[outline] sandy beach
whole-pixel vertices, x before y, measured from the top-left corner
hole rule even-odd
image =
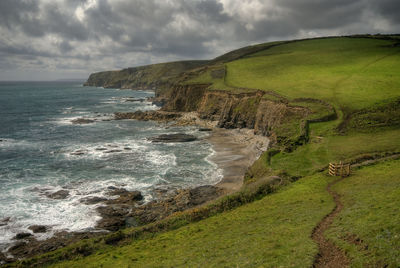
[[[183,113],[182,117],[177,120],[177,125],[198,125],[198,126],[212,129],[210,135],[207,139],[212,145],[216,153],[210,159],[219,166],[223,171],[223,179],[215,185],[222,189],[225,194],[237,191],[242,187],[244,176],[247,170],[259,157],[262,153],[268,149],[269,144],[269,140],[267,137],[254,134],[254,130],[250,129],[225,129],[216,127],[218,121],[212,121],[200,119],[196,112],[190,112],[186,113]]]
[[[219,168],[223,169],[223,178],[216,186],[223,189],[225,193],[230,193],[239,190],[243,183],[243,179],[246,171],[258,158],[261,154],[263,152],[267,150],[269,142],[268,138],[262,136],[254,135],[253,130],[247,129],[228,129],[214,128],[211,134],[207,139],[213,146],[213,149],[217,152],[212,156],[211,160],[217,164]]]

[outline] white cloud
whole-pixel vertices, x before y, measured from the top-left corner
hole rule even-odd
[[[0,80],[30,77],[36,74],[41,78],[45,77],[47,72],[49,79],[59,76],[75,75],[85,76],[94,71],[120,68],[174,60],[212,58],[230,50],[254,43],[272,40],[360,33],[389,33],[398,31],[400,22],[400,2],[396,0],[323,0],[319,1],[307,0],[173,0],[0,0]]]

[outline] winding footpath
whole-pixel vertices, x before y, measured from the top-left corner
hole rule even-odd
[[[328,193],[334,198],[335,208],[317,225],[313,231],[312,235],[312,239],[319,245],[319,252],[314,261],[313,267],[330,267],[335,268],[348,267],[349,262],[344,252],[336,246],[330,241],[325,238],[324,233],[330,226],[335,218],[340,212],[343,208],[343,204],[341,202],[339,194],[333,191],[331,187],[337,183],[343,180],[345,178],[340,178],[328,184],[327,189]]]

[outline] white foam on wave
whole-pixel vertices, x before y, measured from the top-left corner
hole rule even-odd
[[[58,118],[51,122],[54,122],[59,125],[72,125],[72,121],[83,117],[80,116],[69,116],[71,117],[66,117]]]
[[[211,160],[216,155],[216,151],[210,145],[209,149],[210,153],[205,157],[205,161],[209,163],[213,168],[206,171],[206,174],[204,174],[205,178],[209,178],[209,183],[214,185],[215,184],[219,183],[223,178],[223,169],[219,168],[217,164]]]
[[[26,148],[33,147],[31,148],[40,146],[43,144],[40,142],[36,142],[24,140],[20,140],[8,138],[0,138],[0,149],[5,149],[22,147]]]
[[[93,231],[96,225],[97,221],[101,219],[95,208],[103,205],[101,203],[90,205],[84,204],[80,200],[84,198],[91,197],[115,198],[106,194],[110,191],[109,187],[123,188],[130,191],[137,190],[141,191],[146,201],[150,201],[152,197],[150,193],[151,188],[154,186],[154,182],[139,182],[135,177],[122,177],[116,176],[115,178],[104,180],[87,181],[60,186],[38,184],[11,189],[5,194],[8,196],[13,196],[13,202],[0,204],[0,220],[4,217],[11,217],[5,226],[0,226],[0,251],[10,245],[14,236],[19,233],[24,232],[33,232],[27,228],[33,225],[44,225],[50,227],[48,232],[41,234],[33,234],[37,239],[41,240],[49,238],[59,231]],[[64,199],[57,200],[51,199],[48,195],[61,190],[68,190],[68,196]]]
[[[153,151],[148,152],[144,155],[145,159],[153,165],[158,166],[172,167],[177,165],[176,158],[177,160],[177,158],[174,153],[172,153],[166,154],[160,151],[156,150],[151,150]]]
[[[100,218],[94,209],[94,205],[85,205],[77,201],[82,197],[77,190],[69,190],[70,194],[65,200],[53,200],[43,195],[43,193],[35,192],[30,188],[21,188],[12,190],[9,194],[13,196],[13,202],[1,207],[2,215],[11,216],[11,218],[7,225],[0,227],[0,245],[6,245],[10,243],[12,238],[18,233],[23,232],[33,233],[27,227],[34,225],[42,225],[49,226],[50,230],[44,234],[35,234],[36,239],[45,239],[51,237],[55,232],[63,230],[74,231],[78,231],[92,229]],[[48,192],[55,192],[61,188],[46,186],[42,187]]]
[[[78,144],[65,148],[64,153],[65,158],[88,158],[95,159],[107,157],[117,154],[140,153],[144,153],[147,149],[145,141],[137,140],[118,140],[108,143],[96,143],[82,144]]]

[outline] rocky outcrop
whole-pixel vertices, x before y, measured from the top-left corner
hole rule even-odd
[[[258,134],[269,135],[267,130],[282,123],[285,117],[289,115],[298,114],[302,117],[306,116],[309,113],[306,108],[292,107],[286,103],[281,101],[272,101],[264,98],[265,92],[261,91],[257,91],[249,93],[234,93],[222,91],[209,91],[204,95],[198,110],[200,117],[205,119],[218,120],[218,126],[225,128],[247,128],[254,129]]]
[[[114,114],[114,119],[118,120],[129,119],[134,119],[143,121],[147,121],[151,120],[161,122],[167,122],[180,118],[182,114],[177,112],[154,111],[153,111],[138,111],[134,112],[130,112],[124,113],[118,112]]]
[[[209,85],[201,84],[197,85],[191,85],[177,86],[171,89],[171,97],[167,103],[163,108],[164,111],[175,112],[184,112],[197,111],[201,119],[205,119],[213,121],[218,121],[217,126],[223,128],[243,128],[254,129],[255,134],[267,136],[274,142],[289,147],[307,142],[307,131],[309,122],[314,122],[330,120],[336,116],[334,109],[328,104],[322,101],[314,99],[299,99],[290,101],[279,95],[273,92],[257,90],[252,91],[246,90],[242,90],[238,93],[232,91],[220,90],[212,90],[208,89]],[[318,111],[314,111],[310,107],[318,106]]]
[[[196,111],[199,107],[199,105],[206,91],[209,86],[208,84],[198,84],[194,85],[178,85],[171,88],[168,94],[167,99],[168,97],[168,102],[163,106],[162,110],[167,111],[176,111],[185,112]]]
[[[164,134],[154,137],[149,138],[150,141],[157,143],[165,143],[184,142],[189,142],[196,141],[197,139],[197,137],[193,135],[181,133],[178,133],[174,134]]]
[[[87,124],[94,123],[95,121],[95,120],[83,118],[78,118],[70,121],[72,122],[70,123],[75,124]]]
[[[222,194],[222,190],[216,186],[206,185],[193,188],[194,189],[182,189],[164,193],[160,191],[160,195],[158,199],[142,205],[142,195],[137,191],[130,192],[125,190],[118,192],[119,197],[116,199],[112,199],[105,202],[103,206],[97,208],[97,210],[102,217],[102,218],[97,224],[98,228],[114,231],[126,227],[138,226],[156,221],[164,218],[175,212],[182,211],[202,204],[218,197]]]
[[[69,195],[69,191],[65,190],[59,190],[59,191],[52,193],[46,193],[46,196],[49,198],[58,200],[59,199],[64,199],[68,197]]]
[[[200,105],[199,110],[200,117],[204,119],[218,120],[218,127],[225,128],[247,128],[252,129],[255,127],[257,110],[264,93],[261,91],[250,93],[240,93],[236,94],[220,91],[209,91],[204,96]]]
[[[32,231],[34,233],[45,233],[47,231],[48,227],[43,225],[33,225],[27,228]]]
[[[195,207],[204,203],[215,199],[222,195],[222,190],[217,187],[209,185],[201,186],[192,189],[188,189],[178,190],[174,193],[167,196],[167,197],[160,200],[155,200],[150,202],[143,206],[136,207],[128,216],[135,219],[140,224],[145,224],[159,220],[165,218],[173,213],[183,211],[187,209]]]

